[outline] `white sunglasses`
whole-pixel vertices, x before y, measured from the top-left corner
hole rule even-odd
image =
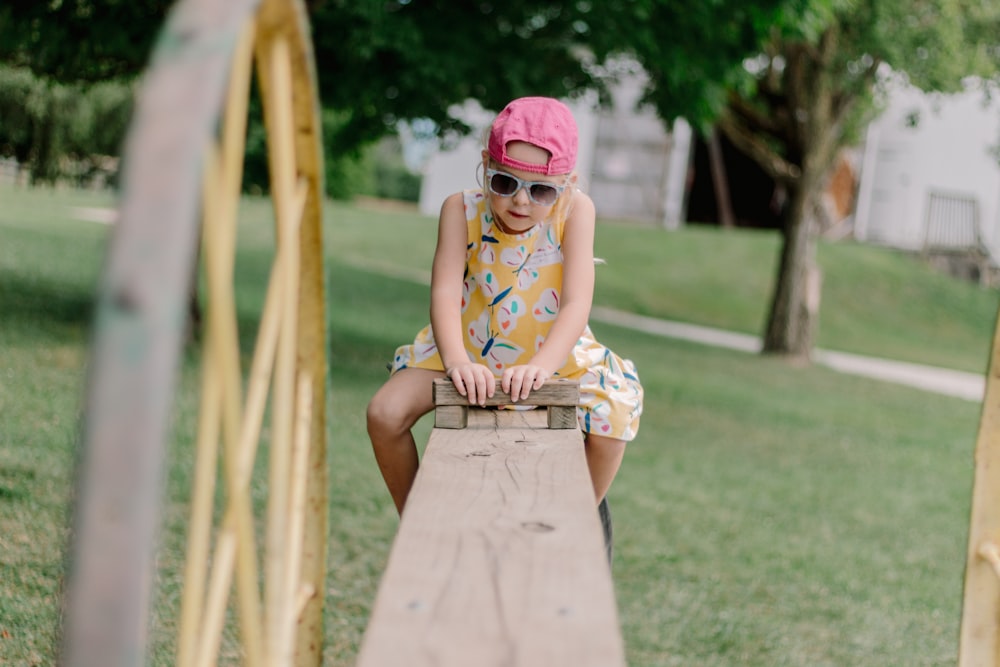
[[[556,202],[566,186],[544,181],[525,181],[505,172],[487,168],[486,175],[489,189],[493,194],[503,197],[509,197],[514,195],[523,188],[525,188],[530,201],[538,205],[549,206]]]

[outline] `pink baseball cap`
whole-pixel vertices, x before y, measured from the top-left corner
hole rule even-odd
[[[501,111],[493,123],[489,137],[488,146],[489,155],[500,164],[528,172],[549,175],[567,174],[573,171],[576,162],[578,145],[578,134],[576,122],[569,108],[558,100],[546,97],[523,97],[512,101]],[[519,161],[507,155],[507,144],[516,141],[527,142],[545,150],[551,154],[547,164],[541,165]]]

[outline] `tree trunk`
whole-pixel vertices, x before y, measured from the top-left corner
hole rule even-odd
[[[824,32],[815,48],[803,45],[787,45],[785,52],[787,60],[783,74],[785,98],[792,122],[787,128],[786,160],[800,167],[799,177],[785,180],[789,197],[784,216],[784,235],[779,268],[763,344],[763,353],[780,354],[804,362],[809,361],[817,329],[820,308],[821,276],[816,257],[818,229],[813,205],[818,201],[839,146],[843,141],[841,124],[845,107],[843,99],[838,102],[831,73],[831,54],[835,52],[838,35],[834,26]]]
[[[789,205],[785,212],[785,224],[779,268],[763,344],[763,352],[767,354],[779,354],[805,362],[809,361],[817,326],[819,310],[821,276],[816,260],[816,239],[813,216],[807,214],[812,188],[802,180],[790,187]]]
[[[733,212],[727,174],[722,152],[721,141],[718,129],[713,129],[707,140],[709,156],[710,171],[717,205],[719,222],[723,228],[735,228],[735,218]]]
[[[844,77],[845,61],[837,52],[842,27],[833,21],[815,42],[775,40],[768,49],[769,63],[752,98],[733,94],[719,125],[731,142],[760,165],[776,181],[786,188],[788,195],[783,217],[783,244],[763,342],[763,352],[808,361],[816,333],[819,314],[821,278],[816,259],[818,228],[815,209],[839,150],[848,140],[848,119],[859,120],[858,105],[868,99],[880,61],[874,58],[856,78]]]

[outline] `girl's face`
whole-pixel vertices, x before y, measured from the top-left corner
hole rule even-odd
[[[503,196],[496,194],[489,186],[489,177],[487,176],[487,192],[494,217],[499,221],[502,229],[511,233],[519,233],[527,231],[547,218],[558,199],[548,204],[535,202],[528,191],[528,186],[519,187],[513,195]],[[491,167],[488,153],[484,152],[484,167],[526,182],[550,184],[561,192],[564,187],[575,181],[575,177],[566,178],[568,175],[546,175],[534,173],[506,166]],[[549,158],[548,152],[532,144],[524,142],[513,142],[507,146],[507,155],[522,162],[545,165]],[[546,190],[536,188],[535,200],[546,199],[539,190]]]

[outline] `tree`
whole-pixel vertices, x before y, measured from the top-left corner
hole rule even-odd
[[[562,3],[551,0],[457,3],[446,0],[305,0],[311,19],[322,105],[342,117],[329,128],[328,147],[337,152],[351,152],[393,130],[397,119],[430,118],[446,131],[463,127],[448,111],[451,106],[472,98],[489,108],[498,108],[512,96],[529,93],[567,96],[601,85],[582,67],[578,51],[581,35]],[[168,0],[121,2],[117,0],[62,0],[58,2],[7,0],[0,8],[0,62],[30,68],[36,75],[68,83],[134,78],[142,71],[172,2]]]
[[[26,68],[11,67],[0,64],[0,157],[13,157],[22,165],[28,165],[33,182],[52,182],[63,175],[63,158],[70,158],[76,168],[77,175],[85,179],[94,174],[105,171],[102,159],[117,154],[131,114],[133,89],[128,84],[113,81],[88,85],[59,83],[36,77]]]
[[[36,75],[64,83],[96,82],[112,79],[130,79],[136,76],[148,62],[153,42],[173,0],[58,0],[51,2],[37,2],[33,0],[5,0],[0,7],[0,61],[12,66],[30,68]]]
[[[870,117],[880,69],[884,64],[924,91],[956,92],[969,75],[993,75],[996,70],[986,57],[982,42],[968,42],[966,37],[979,27],[968,3],[920,0],[871,0],[840,8],[815,38],[807,34],[775,35],[764,54],[756,91],[750,95],[733,94],[719,125],[729,138],[755,158],[787,190],[787,205],[784,214],[784,239],[764,342],[764,352],[807,357],[812,349],[818,314],[819,272],[815,259],[819,198],[839,150],[856,140],[858,127]]]
[[[306,0],[312,23],[329,156],[350,155],[394,128],[399,119],[428,118],[446,132],[464,128],[449,112],[452,106],[471,98],[494,110],[513,97],[526,94],[569,96],[603,88],[615,75],[615,56],[629,54],[650,74],[645,99],[667,123],[682,115],[707,131],[714,125],[782,184],[788,195],[784,215],[784,241],[765,339],[766,352],[808,357],[818,312],[818,273],[814,259],[816,236],[812,214],[833,160],[870,112],[879,69],[884,64],[926,90],[953,90],[967,73],[995,74],[1000,52],[996,47],[1000,12],[993,3],[959,0],[628,0],[617,2],[530,0],[459,2],[441,0]],[[31,66],[37,73],[66,80],[132,76],[141,70],[169,2],[158,0],[123,3],[116,0],[65,0],[50,3],[10,0],[0,10],[0,61]]]
[[[30,0],[6,0],[0,7],[0,73],[0,155],[11,155],[30,167],[33,181],[51,181],[62,175],[60,165],[64,156],[86,165],[94,155],[117,155],[131,111],[131,82],[147,63],[151,46],[171,0],[139,0],[132,2],[69,0],[58,2],[34,2]]]
[[[824,186],[839,151],[857,139],[857,132],[870,117],[880,72],[885,65],[926,91],[956,91],[968,75],[996,76],[998,62],[997,35],[1000,13],[994,4],[956,0],[821,0],[790,4],[774,13],[766,42],[756,56],[739,64],[733,53],[720,55],[715,67],[723,76],[711,77],[725,87],[724,99],[715,85],[707,99],[702,123],[715,122],[728,139],[752,158],[783,187],[787,195],[783,216],[783,242],[764,340],[764,352],[806,359],[811,351],[819,308],[819,272],[815,259],[817,233],[815,212]],[[675,97],[685,95],[688,79],[669,76],[673,64],[663,58],[653,29],[634,41],[634,54],[652,75],[646,97],[666,120],[680,114]],[[736,20],[738,25],[758,22],[761,15],[746,15]]]
[[[769,27],[806,0],[716,0],[711,3],[688,0],[634,0],[604,4],[590,0],[521,0],[462,2],[440,0],[305,0],[312,26],[322,104],[331,114],[326,139],[328,154],[351,153],[393,129],[398,119],[430,118],[445,132],[467,129],[450,112],[452,106],[473,98],[487,108],[498,109],[515,96],[533,94],[571,97],[592,90],[603,92],[615,69],[602,66],[609,57],[627,50],[648,55],[643,62],[670,97],[659,100],[658,107],[666,119],[682,115],[698,119],[719,108],[734,65],[758,49]],[[36,75],[66,83],[136,77],[145,65],[157,33],[172,2],[168,0],[61,0],[54,2],[7,0],[0,8],[0,62],[31,68]],[[635,40],[643,40],[642,48],[632,49]]]
[[[452,106],[474,98],[485,107],[499,110],[510,98],[527,94],[571,96],[601,85],[583,66],[578,48],[583,41],[572,13],[563,9],[565,3],[548,0],[510,0],[503,2],[454,2],[450,0],[397,0],[393,2],[333,2],[325,0],[308,0],[319,71],[319,81],[324,107],[350,112],[344,123],[327,140],[332,149],[349,151],[360,138],[367,142],[382,135],[400,119],[426,118],[435,122],[444,132],[467,129],[448,112]]]
[[[344,180],[343,157],[356,158],[364,147],[394,130],[398,119],[429,118],[445,133],[467,129],[448,112],[451,107],[473,97],[487,107],[498,108],[511,97],[531,93],[566,97],[601,85],[582,67],[579,55],[580,33],[561,3],[550,0],[460,3],[443,0],[306,0],[312,26],[323,112],[325,150],[334,185]],[[58,2],[11,0],[0,6],[0,63],[29,68],[40,78],[71,84],[137,77],[147,63],[152,45],[172,3],[168,0],[145,0],[129,3],[112,0],[62,0]],[[265,161],[255,158],[246,173],[260,177]],[[252,121],[249,149],[264,149]]]
[[[526,93],[570,97],[591,89],[601,92],[614,69],[600,67],[608,57],[627,50],[644,55],[643,62],[662,90],[671,93],[656,104],[666,119],[682,115],[699,119],[720,108],[733,66],[758,49],[770,26],[794,14],[806,0],[715,0],[712,4],[690,0],[632,0],[620,3],[544,0],[454,2],[446,0],[305,0],[311,19],[323,107],[339,116],[325,139],[331,152],[349,153],[392,130],[398,119],[428,118],[445,132],[465,129],[449,112],[452,106],[473,98],[487,108],[499,109],[509,99]],[[8,0],[0,8],[0,62],[31,68],[36,75],[66,83],[136,77],[147,63],[152,45],[172,2],[168,0],[62,0],[55,2]]]

